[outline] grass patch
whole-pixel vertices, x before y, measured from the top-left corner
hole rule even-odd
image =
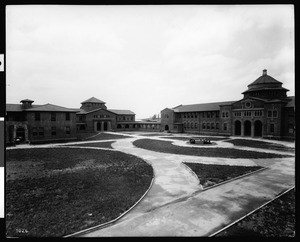
[[[244,146],[254,148],[268,149],[281,151],[294,152],[295,150],[294,148],[283,146],[285,145],[268,142],[255,140],[239,139],[232,139],[234,140],[230,140],[224,141],[230,143],[231,143],[237,146]]]
[[[295,237],[295,189],[292,190],[283,195],[260,209],[245,218],[227,229],[216,235],[216,237],[233,236],[245,236],[268,237]]]
[[[73,146],[88,147],[93,147],[106,148],[113,149],[111,145],[114,141],[108,141],[110,142],[105,142],[89,143],[80,144],[72,145]]]
[[[216,141],[228,139],[228,138],[211,137],[165,137],[163,138],[170,139],[181,140],[185,141],[189,141],[191,138],[196,139],[207,139],[212,141]]]
[[[66,148],[59,148],[18,149],[6,151],[6,236],[29,237],[58,237],[73,233],[114,219],[133,205],[145,192],[149,187],[153,174],[152,167],[138,157],[115,151]]]
[[[269,153],[252,151],[233,149],[235,148],[208,148],[188,147],[184,147],[172,145],[170,141],[163,141],[147,139],[140,139],[133,142],[134,145],[141,148],[158,152],[167,153],[186,155],[197,156],[215,157],[234,158],[246,158],[250,159],[271,158],[275,158],[290,157],[289,155],[285,155]]]
[[[220,165],[210,164],[192,163],[184,162],[184,164],[191,168],[193,172],[197,175],[200,181],[200,184],[205,188],[237,177],[257,170],[263,168],[259,166],[238,166]]]
[[[97,136],[97,133],[90,133],[86,134],[81,134],[79,138],[77,139],[82,140],[103,140],[114,139],[131,138],[131,136],[122,135],[106,133],[99,133]]]

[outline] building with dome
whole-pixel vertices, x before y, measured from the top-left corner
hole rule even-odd
[[[282,86],[282,82],[278,81],[267,74],[267,70],[263,70],[262,75],[249,85],[247,90],[242,93],[244,95],[241,100],[220,102],[185,105],[180,105],[173,108],[166,108],[161,111],[161,123],[162,129],[174,132],[180,132],[195,133],[213,135],[227,135],[285,139],[294,139],[295,135],[295,96],[287,96],[288,90]]]

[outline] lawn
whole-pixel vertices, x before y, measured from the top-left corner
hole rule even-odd
[[[140,139],[133,142],[134,146],[141,148],[158,152],[176,154],[196,156],[216,157],[233,158],[246,158],[250,159],[271,158],[276,158],[289,157],[289,155],[285,155],[269,153],[252,151],[233,149],[235,148],[208,148],[188,147],[174,146],[171,142],[167,141],[163,141],[147,139]]]
[[[185,141],[189,141],[191,138],[196,139],[205,139],[213,141],[216,141],[228,139],[228,138],[212,137],[165,137],[163,138],[170,139],[181,140]]]
[[[115,141],[110,141],[108,142],[102,142],[92,143],[76,144],[71,146],[89,147],[93,147],[106,148],[112,149],[112,148],[111,144]]]
[[[94,140],[101,140],[118,139],[127,138],[131,138],[131,136],[123,135],[113,134],[107,133],[103,132],[105,133],[98,133],[100,134],[95,133],[81,134],[82,135],[78,136],[78,140],[89,140],[87,141]]]
[[[237,177],[260,169],[263,167],[257,166],[238,166],[220,165],[208,164],[194,163],[182,162],[186,165],[191,168],[193,172],[197,175],[203,188],[206,188],[214,185]]]
[[[233,236],[243,236],[248,237],[252,236],[261,237],[295,237],[295,224],[296,220],[295,207],[295,189],[293,189],[288,192],[273,201],[245,218],[232,226],[228,228],[216,235],[216,237]]]
[[[127,210],[144,194],[149,187],[153,176],[152,167],[138,157],[118,152],[103,150],[65,148],[39,148],[6,150],[6,236],[29,237],[61,237],[114,219]]]
[[[281,144],[278,144],[270,142],[261,141],[255,140],[237,139],[232,139],[234,140],[230,140],[224,141],[230,143],[231,143],[237,146],[243,146],[255,148],[267,149],[274,150],[291,152],[295,153],[295,149],[293,148],[287,147]]]

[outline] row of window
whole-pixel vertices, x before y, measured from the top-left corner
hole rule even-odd
[[[110,115],[94,115],[94,118],[110,118]]]
[[[40,121],[41,119],[41,114],[40,112],[36,112],[35,115],[35,121]],[[56,113],[52,112],[51,113],[51,121],[56,121],[57,118]],[[70,121],[70,113],[65,113],[65,119],[66,121]]]
[[[215,118],[213,117],[219,118],[219,112],[216,112],[211,111],[207,112],[202,112],[201,114],[203,119],[204,118]],[[183,118],[197,118],[198,116],[198,114],[193,112],[191,113],[182,113],[181,116]]]
[[[243,116],[248,117],[255,115],[253,116],[258,117],[259,117],[263,115],[263,111],[261,110],[256,110],[254,111],[242,111],[244,112],[238,111],[234,112],[234,116],[237,117],[241,117],[243,113]]]
[[[219,123],[207,123],[203,122],[202,125],[202,129],[209,129],[214,130],[214,129],[218,130],[219,128]]]
[[[44,127],[33,127],[32,130],[32,136],[36,137],[39,136],[44,136]],[[52,136],[56,136],[57,132],[56,134],[56,127],[51,127],[51,134]],[[66,126],[65,129],[65,134],[70,134],[71,132],[70,126]]]
[[[190,129],[189,128],[193,129],[197,129],[198,124],[196,123],[184,123],[184,128]]]
[[[127,116],[119,116],[118,119],[118,121],[122,121],[121,120],[125,121],[129,121],[129,120],[133,121],[134,119],[134,117],[133,116],[127,117],[129,116],[125,117]]]
[[[132,128],[137,128],[152,129],[160,129],[160,125],[148,124],[149,125],[143,124],[133,124]],[[117,129],[123,129],[130,128],[129,124],[125,124],[125,125],[118,124],[117,127]]]

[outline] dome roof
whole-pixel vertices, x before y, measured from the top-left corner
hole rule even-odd
[[[282,82],[278,81],[272,77],[268,75],[267,74],[267,70],[265,69],[264,68],[263,72],[262,76],[261,76],[255,80],[255,81],[248,85],[248,89],[250,90],[251,89],[268,88],[275,88],[282,87]]]

